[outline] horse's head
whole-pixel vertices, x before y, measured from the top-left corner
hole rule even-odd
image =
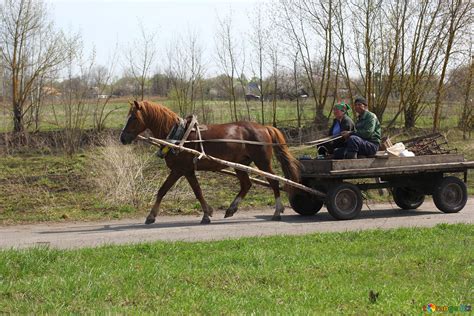
[[[143,109],[143,105],[136,101],[134,101],[131,105],[128,115],[126,123],[120,134],[120,141],[124,144],[130,144],[134,140],[135,140],[138,135],[147,129],[144,119]]]

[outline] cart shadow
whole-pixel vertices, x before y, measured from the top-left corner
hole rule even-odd
[[[436,215],[443,215],[444,213],[436,211],[423,211],[413,210],[391,209],[379,209],[375,210],[363,210],[354,220],[374,219],[387,218],[413,217],[417,216]],[[327,211],[323,211],[311,216],[302,216],[298,214],[289,214],[283,217],[282,216],[282,220],[296,222],[320,221],[321,222],[340,221],[332,217]]]

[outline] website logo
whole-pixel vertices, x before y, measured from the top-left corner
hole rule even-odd
[[[472,306],[467,304],[462,304],[453,306],[443,305],[436,305],[431,303],[423,306],[423,311],[428,313],[441,312],[455,313],[462,312],[471,312],[472,310]]]

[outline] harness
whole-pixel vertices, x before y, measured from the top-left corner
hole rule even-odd
[[[192,131],[196,131],[197,133],[200,144],[202,154],[197,158],[200,159],[205,155],[203,145],[202,146],[201,129],[205,131],[205,128],[201,128],[198,124],[197,118],[194,114],[186,119],[178,118],[178,122],[174,125],[169,133],[166,138],[166,141],[179,146],[182,147],[186,141],[189,135]],[[174,154],[178,154],[181,150],[176,149],[169,146],[165,146],[161,145],[156,155],[161,158],[165,158],[170,151]],[[187,122],[190,118],[190,122],[186,129]]]

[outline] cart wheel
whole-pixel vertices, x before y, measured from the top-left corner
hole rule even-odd
[[[291,206],[295,212],[301,215],[306,216],[310,216],[314,215],[321,209],[323,205],[323,201],[318,199],[313,195],[306,192],[297,191],[297,192],[289,196],[289,201]]]
[[[395,187],[392,191],[394,201],[396,205],[405,210],[416,209],[422,205],[425,199],[425,195],[417,193],[414,189],[406,187]]]
[[[457,177],[445,177],[437,184],[434,190],[433,195],[433,199],[435,204],[438,209],[445,213],[454,213],[458,212],[463,209],[467,201],[467,189],[465,183]]]
[[[344,220],[355,218],[360,212],[362,207],[362,196],[359,188],[355,185],[348,183],[343,183],[331,189],[327,197],[326,204],[328,211],[333,217],[337,219]]]

